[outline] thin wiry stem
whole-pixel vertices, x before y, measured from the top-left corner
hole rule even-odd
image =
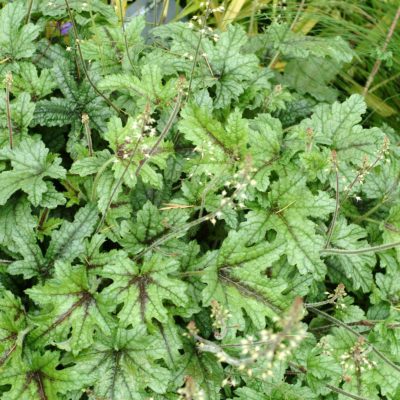
[[[143,167],[158,148],[161,142],[169,132],[176,117],[181,107],[182,99],[182,91],[180,88],[177,100],[174,108],[163,130],[158,138],[156,142],[150,150],[146,157],[139,164],[135,173],[136,177],[138,176],[140,172]]]
[[[133,70],[135,71],[136,69],[134,65],[130,56],[129,49],[126,32],[124,21],[124,17],[122,7],[122,0],[118,0],[119,2],[119,8],[121,24],[124,39],[124,43],[127,56],[129,62]]]
[[[136,142],[136,146],[129,158],[127,163],[121,175],[117,181],[112,191],[101,219],[96,229],[94,234],[98,233],[102,227],[105,221],[108,211],[111,206],[113,200],[120,186],[121,185],[126,174],[133,161],[140,139]],[[141,128],[140,138],[143,136],[148,116],[148,112],[145,112],[145,117],[143,120]],[[103,166],[108,164],[114,158],[110,158]],[[92,192],[93,199],[96,193]],[[149,107],[147,104],[146,108],[148,109]],[[96,176],[95,180],[98,177]]]
[[[329,384],[326,384],[326,387],[330,389],[332,391],[340,394],[353,399],[358,400],[368,400],[367,398],[354,394],[353,394],[342,389]]]
[[[174,121],[181,107],[182,93],[181,89],[179,89],[178,96],[175,106],[163,130],[158,139],[154,145],[148,153],[148,157],[142,160],[139,164],[135,172],[135,176],[137,177],[143,167],[152,155],[156,150],[171,128]],[[123,181],[124,178],[129,168],[133,161],[138,146],[138,142],[135,148],[130,156],[127,164],[124,169],[115,186],[111,194],[104,212],[95,233],[98,233],[103,225],[108,211],[112,203],[114,197]],[[140,138],[143,136],[144,130],[146,124],[146,120],[144,118],[143,123],[141,130]]]
[[[333,233],[339,212],[340,206],[339,182],[339,175],[337,161],[337,155],[335,150],[333,150],[332,153],[332,160],[334,168],[335,173],[336,187],[336,197],[335,201],[336,201],[335,209],[330,226],[329,227],[327,235],[327,239],[325,244],[325,248],[328,248],[330,244]]]
[[[383,251],[400,246],[400,241],[396,241],[398,242],[394,242],[366,248],[351,249],[329,248],[324,249],[320,250],[321,253],[326,254],[350,255],[362,254],[374,252],[379,252]]]
[[[98,95],[102,97],[110,107],[111,107],[119,114],[124,112],[116,106],[114,104],[109,98],[100,91],[94,83],[90,76],[85,63],[83,55],[81,50],[78,32],[76,25],[69,2],[69,0],[65,0],[65,2],[70,20],[71,20],[72,26],[74,33],[76,46],[78,53],[82,66],[84,73],[89,83]]]
[[[7,124],[9,135],[9,143],[10,149],[13,149],[13,132],[11,114],[10,97],[10,93],[12,82],[12,76],[11,72],[8,72],[5,79],[6,92],[5,90],[6,114]]]
[[[296,24],[304,7],[305,3],[305,0],[302,0],[299,6],[296,14],[294,20],[293,20],[291,25],[287,31],[287,32],[292,31]],[[273,57],[270,62],[268,66],[269,69],[272,69],[277,61],[281,53],[280,50],[278,50]]]
[[[205,24],[204,22],[203,25],[203,26],[200,32],[200,34],[198,42],[196,48],[195,54],[191,71],[190,76],[188,88],[188,99],[191,92],[191,89],[193,81],[194,71],[197,63],[199,51],[200,51],[201,44],[203,37],[203,31]],[[206,19],[205,17],[204,20]]]
[[[31,13],[33,4],[33,0],[29,0],[27,13],[25,22],[27,25],[30,21]]]
[[[333,323],[338,326],[343,328],[350,332],[355,336],[363,338],[368,345],[369,345],[371,349],[379,358],[398,372],[400,372],[400,366],[396,364],[389,359],[382,353],[377,349],[360,333],[355,330],[345,323],[328,314],[323,311],[313,307],[305,307],[310,311],[315,314],[320,316],[325,319]]]
[[[383,46],[381,50],[383,54],[386,50],[390,42],[395,30],[397,24],[400,17],[400,7],[398,7],[398,8],[395,15],[387,35]],[[373,68],[368,78],[365,86],[363,90],[363,96],[367,96],[369,88],[373,82],[375,78],[375,77],[379,70],[382,62],[382,58],[377,58],[377,59],[374,64]]]

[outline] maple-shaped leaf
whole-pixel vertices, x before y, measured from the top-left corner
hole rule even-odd
[[[210,66],[213,73],[213,77],[217,78],[215,84],[214,107],[218,109],[228,106],[232,100],[237,100],[240,94],[244,92],[244,88],[258,75],[263,74],[262,68],[259,65],[257,55],[245,53],[241,50],[247,42],[248,38],[243,28],[239,25],[230,24],[225,32],[222,32],[219,39],[215,44],[210,41],[203,41],[203,48]]]
[[[220,109],[227,107],[231,102],[236,101],[248,86],[261,75],[270,73],[260,68],[257,55],[245,53],[242,49],[246,44],[248,39],[244,29],[239,25],[229,25],[226,31],[221,33],[217,44],[203,35],[201,39],[202,56],[198,57],[197,68],[191,73],[193,63],[194,51],[200,39],[199,32],[195,32],[184,23],[174,23],[158,27],[153,30],[154,34],[164,39],[172,38],[172,43],[167,42],[172,54],[161,52],[155,52],[155,58],[152,62],[159,59],[161,64],[167,73],[171,74],[173,70],[186,73],[190,77],[194,91],[209,88],[216,92],[213,96],[213,104],[215,108]]]
[[[43,196],[49,189],[44,178],[64,179],[66,170],[60,166],[61,159],[49,153],[43,142],[29,138],[27,138],[16,147],[12,149],[4,148],[0,150],[0,160],[8,160],[11,162],[12,170],[6,171],[0,173],[0,180],[2,184],[0,191],[0,205],[4,205],[12,194],[20,189],[27,193],[29,201],[35,206],[41,204]]]
[[[157,393],[164,393],[171,378],[171,372],[157,363],[159,359],[166,357],[166,351],[160,337],[148,334],[144,326],[136,327],[132,329],[115,329],[108,335],[97,334],[94,342],[90,349],[84,350],[76,357],[72,359],[79,367],[83,373],[94,377],[92,393],[94,399],[102,398],[110,400],[134,400],[144,398],[139,395],[144,389],[148,388]]]
[[[274,161],[279,160],[283,135],[282,123],[277,119],[268,114],[259,114],[257,117],[249,122],[250,127],[249,138],[250,152],[252,159],[252,166],[258,170],[254,175],[254,179],[256,182],[256,188],[261,191],[265,191],[268,187],[270,182],[269,177],[272,170]]]
[[[161,104],[165,104],[172,100],[176,95],[177,91],[177,84],[175,80],[171,79],[167,81],[167,84],[163,84],[163,77],[160,66],[154,63],[155,64],[145,64],[141,70],[141,77],[129,75],[128,76],[124,73],[108,75],[100,81],[99,86],[100,90],[113,91],[118,91],[126,95],[131,96],[138,101],[138,107],[143,108],[146,103],[151,103],[155,105]]]
[[[293,32],[287,24],[274,22],[269,26],[264,35],[263,39],[263,43],[273,47],[285,56],[296,59],[307,59],[311,56],[319,57],[323,58],[328,57],[333,60],[339,62],[350,62],[354,55],[349,45],[343,38],[339,37],[331,38],[327,39],[320,36],[305,36],[301,33]]]
[[[185,138],[195,145],[195,151],[199,154],[199,158],[195,158],[193,162],[193,167],[189,169],[194,174],[198,175],[202,173],[208,174],[225,173],[232,169],[234,163],[240,160],[244,160],[247,153],[247,145],[249,133],[248,121],[242,117],[239,110],[235,110],[228,116],[225,125],[213,117],[212,113],[207,107],[200,107],[194,104],[188,104],[181,112],[181,119],[178,126],[180,131],[184,134]]]
[[[169,233],[175,227],[183,226],[189,218],[189,212],[185,209],[175,209],[159,211],[149,200],[136,215],[136,221],[128,220],[122,222],[121,227],[121,238],[120,242],[126,251],[132,254],[138,253],[146,248],[150,244],[158,238]],[[185,244],[175,237],[163,245],[163,251],[177,255],[185,252]]]
[[[272,229],[276,231],[278,243],[284,243],[285,253],[290,264],[296,266],[301,274],[313,273],[321,279],[326,274],[326,267],[320,256],[320,252],[324,245],[323,237],[316,232],[316,223],[309,218],[318,218],[325,219],[335,209],[335,201],[329,197],[326,192],[320,192],[315,196],[306,185],[306,177],[300,172],[290,168],[279,170],[279,179],[271,185],[271,190],[268,194],[269,209],[251,211],[248,215],[248,220],[242,224],[243,230],[246,234],[246,238],[251,244],[258,241],[265,237],[267,231]]]
[[[381,164],[376,167],[366,175],[365,180],[362,186],[362,192],[370,199],[377,199],[378,201],[382,201],[387,204],[394,202],[399,198],[400,192],[400,163],[398,158],[392,157],[388,157],[383,164]]]
[[[45,68],[41,70],[39,74],[35,64],[31,63],[25,63],[21,64],[18,72],[13,78],[12,92],[18,94],[23,92],[27,92],[31,95],[33,99],[37,100],[44,97],[52,92],[52,90],[56,87],[56,83],[54,80],[50,70]],[[32,118],[33,116],[33,110],[32,112]]]
[[[196,268],[205,269],[200,280],[207,284],[202,293],[204,305],[210,305],[214,299],[230,312],[229,326],[237,326],[238,330],[243,330],[245,326],[243,311],[250,317],[256,327],[260,329],[265,326],[265,316],[272,317],[278,314],[288,306],[288,299],[281,294],[286,287],[286,283],[278,279],[270,279],[265,272],[281,255],[284,250],[284,243],[276,240],[272,243],[265,241],[253,246],[247,246],[241,232],[231,231],[219,250],[207,253],[199,262]]]
[[[193,66],[193,59],[194,55],[193,51],[199,43],[200,35],[198,31],[190,29],[185,22],[177,22],[173,23],[165,24],[160,25],[152,30],[152,34],[158,38],[163,39],[168,50],[157,48],[150,54],[145,57],[146,63],[153,63],[158,64],[166,75],[174,75],[178,72],[184,72],[188,77]],[[212,77],[205,61],[201,60],[198,64],[195,73],[192,79],[192,86],[195,88],[203,88],[214,84]],[[208,38],[203,36],[202,43],[209,40]]]
[[[330,355],[322,354],[318,348],[313,348],[307,355],[305,362],[305,367],[307,371],[305,378],[309,387],[314,391],[312,392],[319,394],[319,395],[329,393],[329,389],[325,386],[328,384],[338,386],[341,380],[342,369],[340,364]]]
[[[85,80],[79,83],[75,80],[72,74],[70,63],[55,63],[52,70],[52,73],[56,82],[64,97],[53,97],[49,100],[41,100],[36,103],[36,107],[32,124],[36,125],[51,126],[49,127],[71,125],[71,130],[76,136],[83,130],[82,125],[82,115],[86,113],[89,117],[90,126],[100,132],[104,131],[106,126],[106,121],[111,116],[111,112],[109,108],[104,106],[104,100],[97,94],[89,83]],[[76,141],[79,139],[72,136],[71,140]],[[96,78],[92,76],[92,80],[96,81]]]
[[[137,70],[138,57],[143,48],[144,42],[144,36],[142,36],[142,32],[145,27],[145,20],[141,15],[129,21],[124,22],[125,26],[123,31],[119,25],[115,25],[113,20],[108,20],[109,24],[106,26],[103,24],[98,25],[94,24],[89,28],[95,40],[86,40],[81,43],[81,48],[84,59],[91,61],[91,69],[103,75],[107,76],[118,73],[122,71],[129,71],[129,75]]]
[[[32,400],[59,399],[60,394],[65,394],[70,391],[78,389],[83,389],[89,381],[87,376],[79,373],[79,370],[75,367],[61,368],[59,352],[53,351],[47,351],[43,352],[26,349],[19,357],[14,357],[7,366],[7,368],[2,370],[0,376],[0,385],[6,385],[11,387],[8,391],[2,392],[2,399],[7,400]]]
[[[331,82],[340,71],[344,63],[350,62],[355,54],[346,41],[339,37],[331,38],[327,39],[320,36],[305,36],[299,33],[293,32],[287,24],[272,23],[268,28],[262,42],[269,46],[273,47],[275,52],[279,51],[280,56],[288,59],[287,65],[285,66],[283,83],[303,94],[309,93],[321,102],[324,101],[331,102],[335,100],[338,95],[339,91],[327,85]]]
[[[30,57],[35,53],[35,45],[33,42],[37,37],[40,31],[40,27],[31,23],[24,23],[24,19],[27,11],[23,2],[13,2],[5,5],[0,11],[0,25],[2,28],[0,32],[0,59],[6,59],[17,60]]]
[[[355,94],[351,96],[342,103],[336,102],[332,105],[322,104],[315,107],[313,115],[309,118],[304,120],[295,128],[293,133],[288,138],[289,142],[293,149],[299,146],[299,149],[303,150],[306,143],[311,147],[316,145],[322,148],[328,144],[330,150],[336,150],[336,157],[339,171],[340,181],[339,189],[342,191],[348,190],[348,186],[352,183],[360,170],[368,165],[373,165],[379,157],[379,152],[383,150],[385,146],[385,135],[380,129],[376,128],[364,129],[360,124],[363,115],[366,111],[366,104],[363,97]],[[335,187],[334,180],[334,174],[332,171],[332,186]]]
[[[116,160],[107,149],[102,151],[96,152],[91,156],[79,159],[74,162],[69,172],[84,177],[91,175],[95,175],[91,194],[93,198],[96,193],[98,199],[97,203],[98,209],[103,213],[106,209],[111,196],[114,192],[114,201],[118,202],[118,197],[122,190],[122,186],[117,187],[118,180],[114,175],[112,170],[108,166]]]
[[[27,332],[27,324],[25,310],[21,303],[20,299],[12,294],[12,292],[0,289],[0,370],[2,370],[4,365],[10,360],[17,351],[18,347],[22,345],[23,338]]]
[[[105,189],[105,193],[109,193],[110,189],[114,187],[117,180],[123,176],[122,182],[132,189],[137,183],[137,173],[144,182],[156,188],[161,188],[163,184],[163,178],[157,169],[164,169],[168,158],[172,153],[172,143],[163,141],[157,145],[157,150],[155,150],[149,159],[149,153],[154,147],[158,139],[156,136],[149,136],[139,139],[141,135],[138,123],[130,117],[124,126],[120,118],[114,117],[109,122],[104,137],[108,142],[110,148],[116,153],[107,160],[107,152],[103,151],[96,154],[97,162],[100,163],[100,159],[104,160],[104,167],[100,168],[101,173],[98,179],[98,185]],[[81,159],[74,164],[72,170],[76,173],[82,174],[82,176],[97,172],[93,167],[94,160]],[[98,187],[100,203],[102,208],[108,203],[109,199]],[[140,174],[138,169],[140,164]],[[113,174],[109,174],[110,170]]]
[[[179,266],[178,262],[172,259],[168,260],[157,253],[145,259],[143,264],[138,264],[130,260],[127,256],[119,258],[107,265],[99,272],[101,276],[112,280],[114,282],[105,288],[101,293],[102,301],[106,302],[114,308],[121,304],[117,315],[123,325],[127,326],[131,324],[134,326],[144,322],[151,322],[153,317],[160,322],[166,322],[168,315],[165,302],[171,302],[178,306],[183,306],[187,303],[188,299],[186,292],[187,288],[187,284],[181,280],[171,276],[177,271]]]
[[[43,277],[51,275],[53,265],[55,261],[72,261],[80,255],[84,249],[83,239],[91,234],[97,219],[97,213],[95,205],[88,205],[80,209],[76,214],[73,222],[63,221],[62,226],[57,230],[53,230],[49,246],[44,257],[33,229],[34,223],[31,226],[21,223],[20,217],[31,218],[29,207],[21,203],[20,207],[8,207],[8,217],[4,219],[10,241],[6,244],[10,250],[21,255],[23,259],[12,262],[8,267],[8,272],[14,275],[21,274],[27,279],[37,276]],[[2,221],[2,217],[0,213],[0,221]],[[17,229],[9,229],[12,227]]]
[[[88,275],[85,266],[73,266],[64,262],[56,262],[54,277],[41,284],[34,286],[26,291],[31,300],[41,307],[41,313],[29,316],[36,327],[32,332],[30,338],[35,345],[49,343],[53,343],[63,348],[67,348],[75,354],[93,344],[93,335],[96,329],[110,335],[110,317],[105,306],[96,291],[100,283],[98,279]]]
[[[357,290],[361,288],[364,292],[370,291],[373,280],[372,271],[376,263],[376,257],[374,253],[360,253],[362,254],[342,255],[333,255],[329,256],[327,261],[329,265],[328,270],[330,274],[336,283],[342,282],[343,278],[351,282],[353,290]],[[341,218],[337,220],[332,236],[332,245],[337,248],[346,249],[368,248],[370,244],[365,240],[367,237],[367,232],[361,226],[354,224],[347,224],[345,218]]]
[[[95,204],[87,204],[86,206],[79,209],[75,215],[74,222],[64,221],[59,230],[53,231],[50,243],[45,256],[45,260],[48,264],[56,260],[63,261],[72,261],[84,251],[84,246],[83,239],[91,235],[98,219],[98,213]]]

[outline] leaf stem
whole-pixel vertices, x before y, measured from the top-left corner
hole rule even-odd
[[[31,13],[33,4],[33,0],[29,0],[27,12],[25,23],[28,24],[30,21]]]
[[[328,248],[320,250],[321,253],[328,254],[350,255],[363,254],[373,252],[378,252],[387,250],[396,247],[400,246],[400,241],[369,247],[367,248],[351,249],[329,248]]]
[[[178,97],[174,108],[163,130],[158,139],[147,155],[149,156],[143,159],[139,164],[137,168],[135,173],[136,177],[139,175],[140,171],[152,155],[156,150],[163,139],[169,131],[180,109],[182,97],[182,91],[179,87],[178,93]],[[135,148],[130,157],[126,166],[118,180],[111,194],[106,207],[99,224],[96,229],[95,234],[99,232],[104,223],[107,213],[112,203],[114,197],[123,181],[124,178],[131,164],[136,153],[137,144],[136,148]],[[141,137],[143,134],[146,123],[144,118],[143,125],[141,131]]]
[[[387,197],[385,196],[383,196],[382,200],[379,202],[373,207],[367,211],[367,212],[360,216],[355,219],[355,222],[358,223],[362,222],[375,212],[387,201]]]
[[[93,182],[91,198],[93,202],[96,200],[96,191],[99,179],[107,167],[114,162],[115,158],[114,157],[110,157],[107,161],[103,163],[103,164],[99,169],[95,177]]]
[[[13,77],[11,72],[7,72],[5,79],[5,92],[6,112],[7,124],[9,135],[9,143],[10,149],[13,149],[13,132],[11,115],[10,98],[10,92],[11,90]]]
[[[94,83],[90,76],[85,63],[81,49],[80,44],[80,40],[78,35],[78,31],[76,25],[69,2],[69,0],[64,0],[65,2],[74,33],[76,46],[78,51],[78,53],[82,66],[84,72],[87,79],[89,83],[97,94],[103,98],[109,106],[113,108],[118,114],[125,113],[124,111],[120,109],[105,95],[100,91]]]
[[[157,149],[162,141],[169,132],[176,117],[179,112],[182,102],[182,89],[179,87],[177,100],[174,108],[172,112],[169,117],[169,118],[156,142],[150,150],[146,156],[139,164],[137,168],[135,173],[136,177],[138,177],[142,168],[148,161]]]
[[[295,17],[292,22],[291,25],[287,31],[287,32],[292,31],[295,26],[296,25],[301,13],[303,9],[305,4],[305,0],[302,0],[299,6],[296,14]],[[270,62],[268,66],[269,69],[273,69],[274,66],[278,59],[281,54],[281,52],[282,51],[278,50],[273,57]],[[276,7],[275,4],[274,2],[274,6]],[[275,7],[275,11],[276,13],[276,9]]]
[[[332,160],[335,172],[336,188],[336,197],[335,202],[336,200],[335,210],[328,230],[326,243],[324,248],[328,248],[333,234],[334,229],[337,219],[340,207],[339,181],[339,175],[337,161],[337,154],[335,150],[333,150],[332,153]]]
[[[329,384],[326,384],[327,389],[328,388],[332,391],[350,398],[357,400],[368,400],[367,398],[354,394],[353,394],[342,389]]]

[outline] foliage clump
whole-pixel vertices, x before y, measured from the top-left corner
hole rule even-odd
[[[17,0],[0,8],[0,72],[2,85],[0,131],[0,399],[73,399],[287,399],[399,399],[399,316],[400,226],[399,179],[400,158],[394,133],[386,126],[370,127],[362,122],[367,108],[360,94],[344,99],[327,83],[354,54],[345,41],[301,40],[299,33],[282,42],[287,25],[274,24],[255,38],[249,39],[240,25],[228,25],[226,31],[213,31],[205,25],[209,8],[196,24],[178,22],[154,28],[150,37],[143,36],[144,20],[138,17],[122,25],[113,8],[100,1],[34,1],[31,8]],[[276,53],[289,64],[283,77],[267,66]],[[319,82],[307,88],[300,66],[322,75]]]

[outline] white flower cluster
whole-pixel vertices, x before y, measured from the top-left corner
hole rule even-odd
[[[194,380],[191,376],[186,376],[185,378],[185,382],[184,386],[177,391],[178,395],[179,395],[179,399],[184,400],[206,400],[205,394],[204,390],[198,388],[198,386]]]
[[[376,362],[368,358],[368,355],[372,349],[366,345],[365,339],[363,337],[359,337],[357,341],[351,349],[340,356],[340,363],[343,369],[345,380],[348,380],[347,376],[352,373],[361,373],[367,370],[371,370],[377,366]]]
[[[216,339],[220,340],[224,338],[227,332],[227,323],[229,318],[231,318],[231,315],[228,309],[225,308],[219,303],[215,300],[211,300],[211,318],[214,320],[212,325],[215,330],[214,335]]]

